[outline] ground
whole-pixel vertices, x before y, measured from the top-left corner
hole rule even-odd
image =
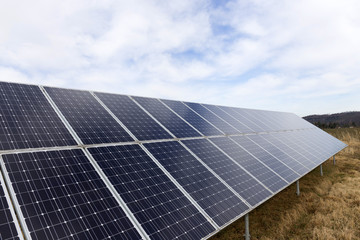
[[[332,129],[326,130],[331,134],[349,145],[348,147],[336,155],[336,165],[332,165],[332,158],[323,164],[324,177],[321,177],[319,167],[300,179],[300,188],[301,192],[300,196],[296,196],[296,185],[293,184],[254,210],[249,214],[251,239],[267,240],[270,239],[296,239],[294,240],[313,239],[323,240],[342,239],[346,240],[355,239],[360,239],[360,128],[345,128],[340,129]],[[242,218],[232,224],[210,239],[212,240],[237,239],[243,239],[244,229],[244,219]]]

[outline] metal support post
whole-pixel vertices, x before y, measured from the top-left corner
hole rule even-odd
[[[335,154],[333,157],[333,164],[334,166],[336,162],[335,161]]]
[[[323,172],[322,163],[320,166],[320,175],[323,176]]]
[[[244,233],[245,240],[250,240],[249,225],[249,214],[246,214],[245,217],[245,235]]]
[[[299,180],[297,180],[296,183],[296,193],[299,197],[300,193]]]

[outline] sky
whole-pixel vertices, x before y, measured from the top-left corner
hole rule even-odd
[[[23,1],[15,0],[1,0],[0,17],[0,81],[27,83],[70,88],[207,103],[239,107],[291,112],[300,116],[360,110],[360,0],[331,1],[325,0],[284,1],[280,0],[229,1],[189,0],[156,1],[150,0],[113,1],[69,0],[53,1],[43,0]]]

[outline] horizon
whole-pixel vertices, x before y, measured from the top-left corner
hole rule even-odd
[[[38,0],[30,2],[16,1],[6,2],[0,12],[0,21],[3,34],[0,38],[0,81],[45,85],[64,88],[109,92],[126,95],[142,96],[263,110],[291,112],[301,116],[329,114],[360,110],[360,71],[358,67],[360,60],[360,16],[360,3],[356,1],[343,2],[311,1],[297,2],[259,1],[175,1],[168,3],[140,0],[131,2],[121,1],[62,1],[49,3],[45,1]]]

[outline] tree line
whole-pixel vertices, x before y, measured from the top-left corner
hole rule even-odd
[[[349,127],[356,127],[356,123],[355,122],[345,123],[341,123],[341,124],[334,122],[327,123],[323,123],[319,121],[317,122],[315,122],[314,125],[322,129],[328,128],[332,128],[333,130],[333,128],[344,127],[344,128]]]

